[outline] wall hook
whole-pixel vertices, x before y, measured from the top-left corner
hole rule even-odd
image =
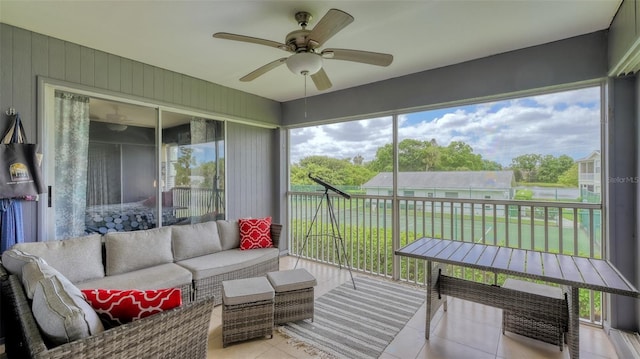
[[[10,107],[5,113],[9,116],[15,115],[17,113],[15,109],[16,108]]]

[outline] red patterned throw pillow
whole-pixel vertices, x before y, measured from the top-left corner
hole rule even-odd
[[[147,290],[121,290],[97,289],[81,290],[87,300],[98,314],[108,322],[122,324],[146,317],[163,311],[178,307],[182,304],[181,290],[178,288],[167,288],[169,289]]]
[[[270,231],[271,223],[271,217],[265,217],[267,218],[249,219],[238,219],[240,235],[240,249],[243,250],[259,248],[268,248],[273,247],[273,243]]]

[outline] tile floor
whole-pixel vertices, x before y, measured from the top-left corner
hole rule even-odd
[[[557,346],[544,343],[511,333],[502,336],[501,327],[501,311],[494,308],[457,299],[450,298],[446,314],[440,311],[434,320],[430,340],[426,341],[424,336],[425,306],[422,306],[387,348],[380,358],[387,359],[433,358],[462,359],[502,358],[551,359],[569,358],[568,350],[559,351]],[[258,339],[230,345],[226,348],[222,348],[221,332],[221,306],[216,306],[213,312],[209,330],[208,358],[268,359],[309,358],[315,357],[289,342],[284,336],[276,333],[272,339]],[[580,357],[584,359],[618,359],[615,351],[604,331],[590,326],[582,325],[580,329]],[[321,295],[350,279],[348,270],[308,261],[300,260],[297,267],[306,269],[316,277],[318,284],[315,289],[316,297]],[[296,257],[282,257],[280,263],[281,270],[295,268]]]

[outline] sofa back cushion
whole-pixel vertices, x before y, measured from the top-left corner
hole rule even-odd
[[[185,225],[176,225],[171,227],[172,237],[172,244],[174,260],[179,261],[195,257],[209,254],[221,251],[222,249],[217,226],[216,221],[210,221],[201,223]]]
[[[14,248],[12,248],[2,253],[2,264],[9,273],[17,276],[20,281],[22,281],[22,269],[24,265],[30,262],[37,261],[42,263],[46,263],[43,259],[35,255],[30,254]]]
[[[240,236],[239,225],[237,221],[217,220],[218,230],[219,235],[222,247],[222,250],[227,250],[232,249],[239,248],[240,244]]]
[[[108,276],[131,272],[136,270],[173,262],[173,258],[171,246],[171,227],[163,227],[146,230],[125,232],[111,232],[104,235],[106,254],[106,273]]]
[[[40,242],[31,242],[15,244],[12,248],[44,259],[46,263],[55,268],[63,275],[72,282],[79,282],[104,277],[105,274],[102,259],[102,246],[100,233],[92,235],[61,240]]]
[[[31,262],[23,265],[23,283],[28,295],[32,300],[32,310],[34,318],[44,335],[54,344],[61,344],[92,336],[105,330],[98,315],[85,299],[81,291],[59,272],[45,263],[39,262]]]

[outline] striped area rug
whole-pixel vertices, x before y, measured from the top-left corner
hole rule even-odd
[[[357,290],[354,290],[351,281],[347,282],[316,299],[315,306],[314,321],[307,320],[286,324],[279,329],[281,333],[291,338],[293,342],[319,350],[320,356],[342,358],[378,358],[425,300],[426,290],[386,281],[364,277],[354,277]]]

